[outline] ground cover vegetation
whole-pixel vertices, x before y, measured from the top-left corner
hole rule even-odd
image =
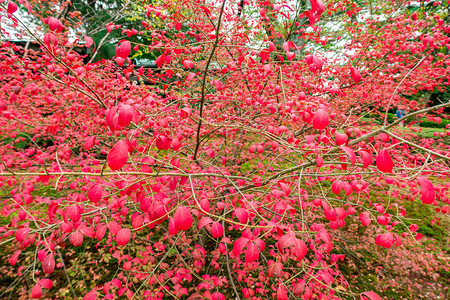
[[[450,75],[450,19],[448,2],[319,0],[303,1],[244,0],[118,1],[0,0],[1,33],[0,52],[0,271],[0,298],[8,299],[310,299],[447,299],[450,275],[449,246],[450,128],[448,87]],[[19,44],[11,32],[29,42]],[[398,108],[407,112],[403,118],[396,117]]]

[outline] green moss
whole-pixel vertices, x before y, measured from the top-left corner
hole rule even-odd
[[[435,239],[438,243],[445,244],[447,235],[445,228],[445,226],[441,226],[436,223],[433,227],[430,222],[434,219],[433,206],[423,204],[418,201],[406,201],[403,205],[407,212],[407,218],[404,223],[407,225],[416,224],[420,226],[418,232],[425,236]]]

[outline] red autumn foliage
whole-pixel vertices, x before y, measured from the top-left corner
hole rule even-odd
[[[450,266],[432,255],[434,250],[417,246],[426,233],[408,217],[407,205],[431,207],[435,214],[428,225],[438,227],[449,212],[449,125],[432,138],[419,137],[423,120],[439,124],[447,120],[448,99],[434,104],[422,99],[430,91],[445,91],[450,79],[449,26],[439,13],[411,14],[383,2],[379,11],[393,15],[384,23],[372,18],[357,22],[365,13],[348,0],[324,3],[320,0],[309,1],[312,5],[294,9],[289,1],[274,2],[240,1],[156,1],[139,7],[143,24],[106,24],[98,30],[119,34],[113,58],[90,62],[72,50],[79,46],[96,52],[104,41],[83,35],[70,37],[83,32],[80,12],[65,10],[65,5],[48,0],[48,12],[38,10],[41,1],[1,2],[2,21],[39,41],[39,50],[22,47],[8,40],[0,44],[0,157],[0,185],[2,193],[0,244],[8,249],[6,263],[24,285],[21,296],[39,298],[51,294],[62,279],[76,299],[78,293],[86,299],[125,297],[143,299],[292,299],[338,299],[343,298],[380,299],[386,289],[374,282],[370,289],[359,290],[348,284],[356,276],[345,274],[343,264],[358,266],[358,259],[369,250],[377,254],[377,261],[366,264],[379,277],[387,265],[376,265],[391,256],[402,273],[397,276],[412,290],[419,290],[407,272],[429,279],[433,297],[445,297],[446,288],[439,278]],[[81,287],[65,282],[81,253],[100,253],[100,259],[80,267],[93,276]],[[344,11],[343,26],[349,32],[337,38],[346,42],[335,58],[327,52],[334,36],[324,19],[341,15]],[[157,69],[136,68],[132,58],[150,51]],[[42,25],[34,35],[17,13],[29,12]],[[389,120],[389,111],[407,107],[407,116]],[[107,273],[113,264],[115,272],[109,276],[96,276],[97,267]]]

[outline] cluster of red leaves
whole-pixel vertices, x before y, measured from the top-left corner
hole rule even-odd
[[[421,239],[416,227],[405,226],[406,211],[394,199],[405,198],[436,206],[436,210],[448,213],[448,148],[443,138],[412,140],[392,125],[367,124],[360,120],[363,114],[384,112],[394,107],[406,104],[417,117],[442,111],[445,105],[426,110],[424,104],[400,96],[445,85],[450,75],[449,56],[434,51],[450,44],[446,34],[450,29],[438,16],[431,15],[416,19],[406,15],[397,16],[381,29],[369,22],[364,30],[352,29],[353,39],[347,46],[354,53],[346,64],[328,58],[317,51],[299,58],[298,46],[291,41],[277,45],[266,39],[265,48],[251,50],[245,45],[250,37],[232,7],[207,6],[196,1],[147,7],[147,16],[165,21],[166,30],[147,28],[153,38],[152,45],[134,45],[160,52],[157,60],[158,72],[135,70],[131,64],[122,72],[115,64],[122,66],[130,59],[132,45],[128,40],[118,43],[115,60],[86,65],[71,49],[63,33],[65,28],[57,18],[47,18],[48,28],[38,54],[5,42],[0,47],[0,79],[3,83],[0,98],[1,173],[0,184],[6,193],[1,213],[9,221],[0,227],[1,239],[17,248],[10,259],[10,265],[18,267],[18,275],[35,279],[30,296],[40,299],[43,288],[52,289],[52,282],[46,277],[64,265],[55,259],[54,252],[91,243],[112,252],[120,265],[116,277],[106,282],[92,282],[85,299],[112,298],[111,285],[116,286],[118,296],[125,295],[130,298],[161,299],[165,297],[196,299],[252,298],[256,299],[301,297],[305,299],[337,299],[349,294],[355,296],[337,265],[346,255],[336,250],[336,243],[344,243],[348,220],[379,229],[370,239],[372,247],[400,247],[403,242]],[[302,38],[313,42],[321,34],[316,25],[326,6],[319,0],[305,14],[318,36],[302,32]],[[268,32],[270,40],[279,34],[268,24],[269,4],[247,3],[261,9],[255,25]],[[372,202],[371,192],[380,189],[385,191],[393,202],[387,205]],[[127,81],[131,74],[138,76],[146,75],[154,86],[138,86]],[[56,193],[51,196],[39,195],[38,190],[50,184]],[[374,291],[358,294],[363,299],[380,299]],[[283,12],[288,2],[269,10],[271,15]],[[8,18],[14,19],[14,3],[8,2]],[[38,257],[29,266],[23,262],[26,256]],[[180,21],[188,24],[192,31],[180,31]],[[184,15],[179,5],[198,14]],[[427,34],[417,36],[415,32],[428,30]]]

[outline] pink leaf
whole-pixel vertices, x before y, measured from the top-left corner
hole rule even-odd
[[[118,170],[122,168],[126,163],[129,155],[128,146],[127,142],[124,140],[120,140],[113,146],[107,157],[108,166],[113,170]]]
[[[286,287],[284,285],[280,284],[277,290],[277,300],[287,300],[289,299],[288,296]]]
[[[430,180],[424,177],[419,177],[418,180],[421,188],[422,194],[421,199],[423,204],[432,204],[435,200],[435,190],[433,185]]]
[[[207,225],[211,224],[212,222],[213,224],[213,220],[211,218],[207,217],[202,217],[199,221],[198,228],[200,229]]]
[[[276,51],[276,47],[274,43],[269,41],[268,43],[269,45],[269,50],[268,48],[269,52],[271,52]]]
[[[249,216],[248,212],[245,209],[241,208],[236,208],[235,210],[235,214],[238,219],[241,223],[246,224],[248,220]]]
[[[8,14],[12,14],[17,11],[18,7],[16,3],[11,1],[9,1],[8,4],[7,8],[7,12]]]
[[[419,226],[416,224],[411,224],[410,227],[409,226],[411,232],[416,232],[418,230]]]
[[[343,187],[343,182],[339,180],[337,180],[333,182],[332,187],[332,192],[337,195],[338,195]]]
[[[363,168],[367,168],[369,166],[373,163],[372,155],[368,152],[366,151],[362,151],[360,152],[362,159]]]
[[[193,68],[194,66],[194,62],[193,62],[189,60],[183,60],[182,65],[183,63],[184,68],[189,69]]]
[[[125,104],[121,105],[120,105],[118,109],[118,124],[123,127],[124,127],[128,126],[133,119],[133,115],[135,114],[134,110],[132,107],[132,106]]]
[[[360,298],[362,300],[380,300],[382,299],[379,295],[372,291],[367,292],[361,293]]]
[[[348,147],[344,146],[341,146],[341,148],[345,151],[349,158],[351,162],[352,166],[354,166],[356,162],[356,155],[352,149]]]
[[[316,129],[321,130],[325,128],[329,125],[330,120],[329,119],[328,113],[323,109],[318,109],[314,115],[313,122],[313,128]]]
[[[63,30],[63,26],[61,22],[57,19],[53,17],[49,17],[47,21],[48,25],[49,25],[49,29],[52,31],[61,32]]]
[[[170,138],[169,140],[166,136],[162,135],[159,135],[155,142],[156,146],[159,150],[166,150],[170,149],[171,144],[172,142]]]
[[[72,222],[76,222],[80,220],[81,216],[81,209],[78,205],[74,205],[70,207],[69,207],[68,211],[68,215],[70,218]]]
[[[21,254],[21,250],[17,250],[17,252],[16,250],[12,256],[11,255],[10,261],[9,259],[10,264],[14,266],[16,263],[20,254]]]
[[[117,244],[121,246],[125,246],[129,241],[131,236],[131,232],[130,229],[126,228],[122,228],[124,229],[120,229],[117,234],[116,239]]]
[[[85,42],[85,46],[86,48],[90,48],[90,47],[94,42],[94,41],[91,37],[87,36],[84,37]]]
[[[391,248],[393,245],[395,241],[395,239],[392,233],[388,232],[387,233],[379,235],[376,237],[375,242],[376,244],[381,246],[385,248]]]
[[[323,166],[324,164],[324,160],[322,156],[318,155],[316,155],[316,166],[319,168]]]
[[[181,206],[179,206],[176,211],[174,215],[174,221],[175,229],[178,230],[187,230],[191,227],[193,222],[193,218],[190,211],[187,207]]]
[[[101,185],[94,185],[90,190],[88,193],[88,199],[94,203],[96,204],[97,203],[101,200],[103,193],[103,189]]]
[[[24,240],[30,231],[30,229],[28,228],[22,228],[18,229],[15,233],[15,238],[20,242]]]
[[[88,293],[83,297],[83,300],[95,300],[97,299],[97,295],[96,295],[95,291],[92,291]]]
[[[112,234],[117,235],[117,233],[121,230],[121,226],[115,221],[112,221],[108,223],[108,228],[111,232]]]
[[[81,227],[79,229],[83,234],[84,235],[90,237],[90,238],[94,238],[95,236],[95,232],[93,228],[85,226]]]
[[[100,223],[96,226],[95,235],[95,237],[100,241],[102,240],[106,232],[107,228],[106,224]]]
[[[38,299],[42,297],[42,289],[38,282],[37,285],[36,283],[32,289],[31,293],[31,297],[34,299]]]
[[[287,51],[286,54],[288,60],[291,61],[294,59],[295,55],[295,53],[293,52]]]
[[[178,233],[179,231],[175,228],[174,219],[172,218],[170,218],[168,224],[168,230],[170,235],[174,235]]]
[[[394,163],[391,157],[386,149],[382,149],[384,150],[381,150],[376,159],[376,163],[377,167],[381,172],[388,173],[392,172],[393,166],[394,168]]]
[[[358,69],[357,69],[353,67],[350,68],[351,74],[351,76],[354,82],[357,83],[361,80],[361,75]]]
[[[43,287],[47,289],[51,289],[53,286],[53,284],[51,280],[49,279],[40,279],[39,282],[39,284]]]
[[[218,238],[223,236],[224,232],[224,230],[222,224],[218,222],[214,222],[212,225],[212,229],[211,231],[213,238]]]
[[[121,58],[125,59],[130,55],[131,51],[131,43],[128,41],[126,40],[117,45],[116,50],[116,55]]]
[[[256,261],[259,259],[259,250],[257,245],[252,242],[251,242],[247,244],[247,248],[245,252],[245,262],[247,263],[251,262]]]
[[[76,247],[78,247],[82,245],[83,241],[83,234],[79,231],[75,231],[71,233],[69,238],[72,244]]]
[[[43,272],[46,274],[50,274],[54,271],[55,267],[55,262],[54,255],[53,253],[49,253],[51,254],[47,255],[42,263]]]
[[[262,180],[260,176],[257,175],[253,177],[252,180],[253,184],[258,187],[261,186],[262,186]]]
[[[341,145],[345,144],[347,142],[348,138],[347,134],[343,133],[336,132],[336,143],[338,146]]]
[[[233,253],[235,256],[239,256],[243,249],[247,244],[249,241],[249,239],[244,237],[242,237],[238,239],[234,242],[233,249]]]
[[[362,213],[361,213],[360,217],[360,221],[361,221],[363,226],[367,226],[371,223],[370,214],[370,213],[366,211]]]

